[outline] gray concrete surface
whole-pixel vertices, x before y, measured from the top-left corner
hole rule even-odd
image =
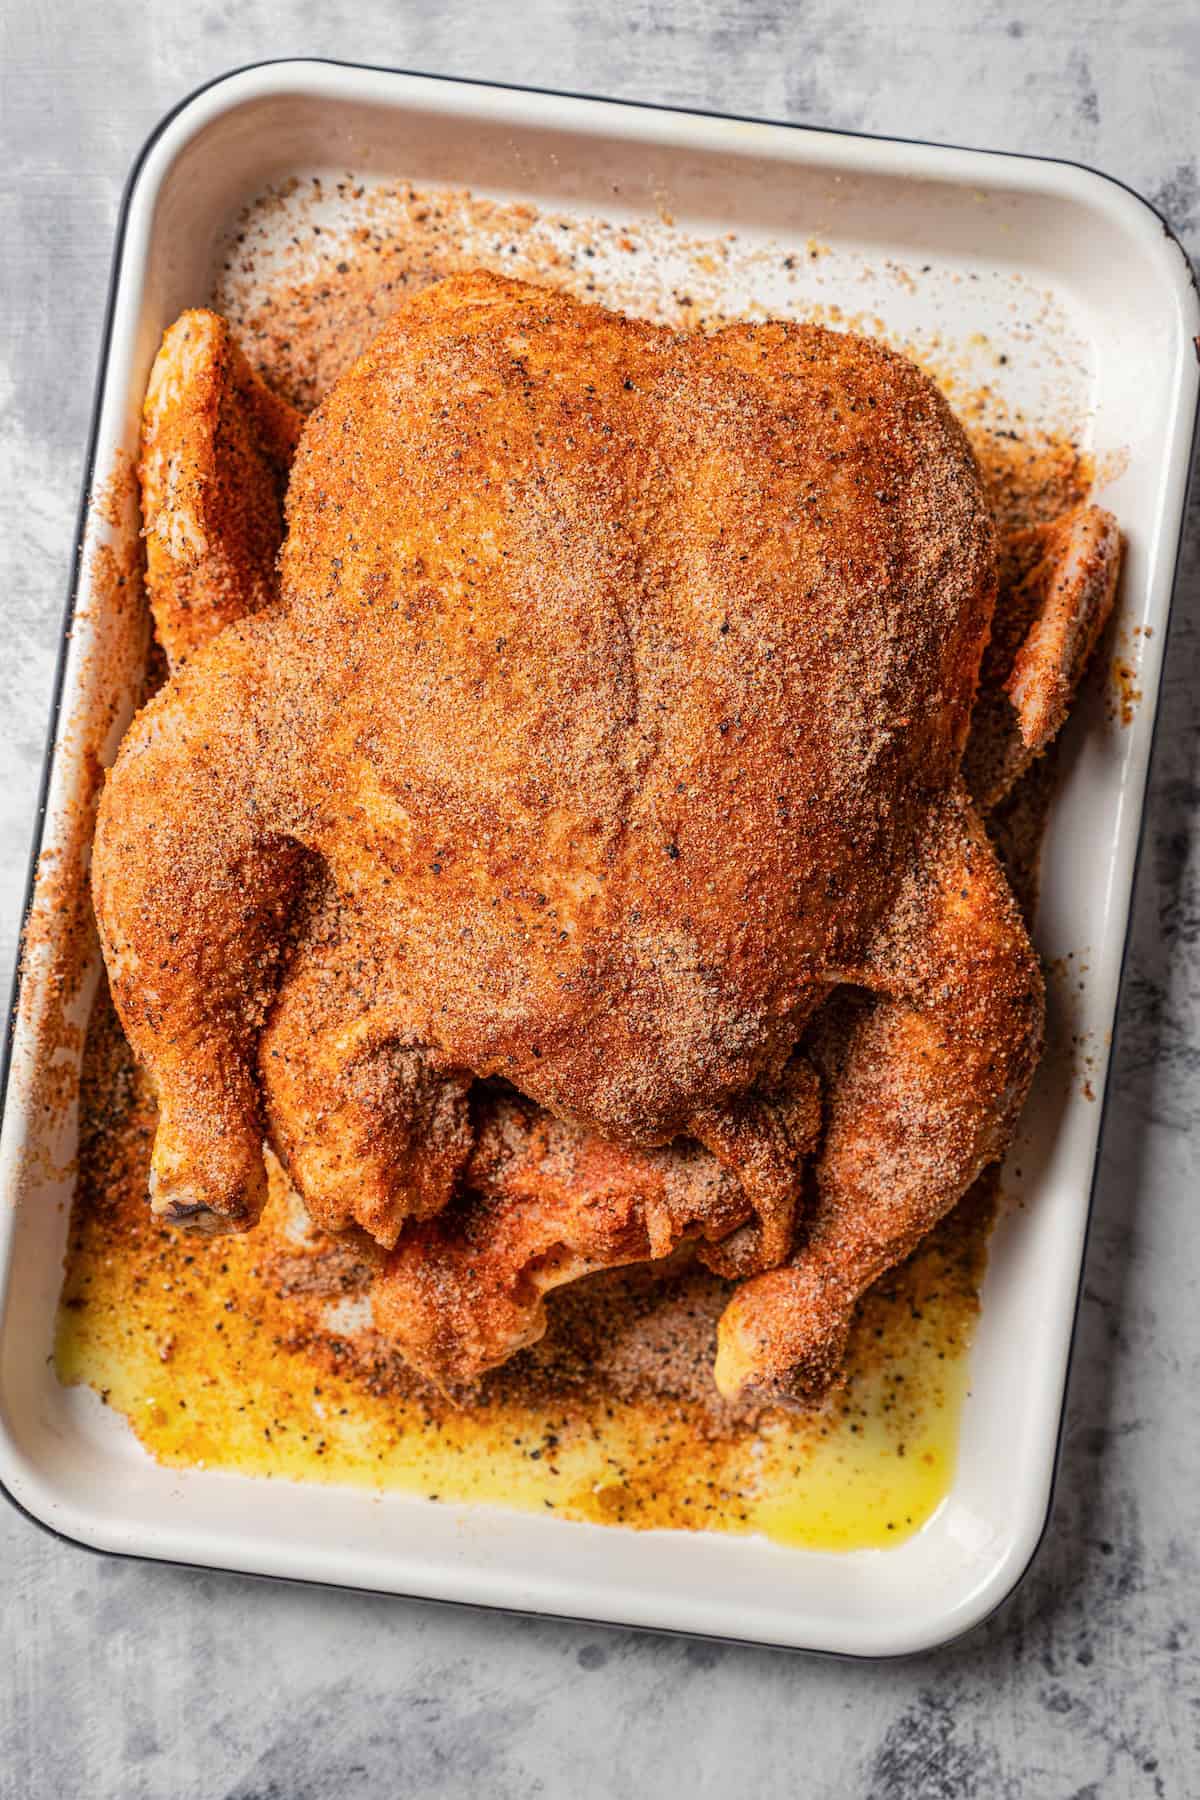
[[[1200,1332],[1200,519],[1194,511],[1180,587],[1057,1503],[1046,1545],[1014,1603],[964,1645],[901,1666],[859,1666],[427,1607],[93,1559],[0,1509],[0,1794],[7,1800],[192,1800],[340,1800],[341,1796],[859,1795],[957,1800],[1200,1793],[1197,1349]],[[198,82],[246,60],[302,52],[1080,158],[1113,172],[1157,201],[1195,256],[1200,253],[1200,17],[1193,0],[907,1],[887,6],[658,0],[621,9],[593,0],[483,6],[360,0],[196,0],[187,5],[4,0],[0,114],[0,978],[6,985],[15,940],[118,197],[132,155],[158,115]]]

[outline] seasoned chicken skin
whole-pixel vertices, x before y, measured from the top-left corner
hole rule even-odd
[[[117,1007],[160,1096],[152,1197],[160,1214],[213,1227],[252,1224],[263,1199],[261,1140],[268,1130],[318,1220],[362,1223],[393,1251],[387,1313],[401,1320],[403,1269],[420,1273],[419,1243],[460,1243],[479,1129],[467,1099],[473,1080],[499,1076],[558,1129],[609,1144],[609,1175],[649,1154],[705,1155],[736,1182],[741,1199],[709,1219],[678,1205],[662,1245],[694,1233],[735,1273],[762,1273],[736,1296],[718,1367],[726,1389],[826,1382],[858,1291],[950,1206],[1007,1141],[1041,1046],[1042,991],[1037,963],[958,775],[995,594],[993,530],[970,449],[941,396],[912,365],[870,341],[800,325],[738,326],[709,338],[670,332],[521,284],[479,274],[447,281],[404,306],[306,425],[289,487],[279,598],[202,646],[133,724],[103,798],[94,865],[98,915]],[[785,1126],[800,1040],[833,986],[850,982],[876,995],[867,1028],[827,1064],[832,1122],[843,1090],[872,1096],[812,1167],[817,1193],[808,1229],[795,1223],[813,1131]],[[944,1145],[898,1193],[879,1191],[891,1107]],[[848,1259],[836,1284],[817,1269],[821,1218],[847,1207],[873,1223],[833,1234]],[[611,1255],[661,1253],[638,1202]],[[566,1222],[556,1268],[598,1267],[596,1250]],[[481,1328],[483,1367],[505,1340]],[[513,1212],[512,1246],[538,1238]],[[471,1360],[447,1353],[447,1380]]]

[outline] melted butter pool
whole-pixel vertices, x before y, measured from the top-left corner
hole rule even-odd
[[[488,1386],[481,1405],[459,1410],[413,1384],[369,1327],[369,1308],[343,1251],[298,1254],[294,1203],[278,1177],[261,1227],[247,1236],[203,1241],[165,1230],[150,1217],[144,1196],[153,1117],[110,1025],[90,1054],[80,1172],[57,1333],[57,1369],[62,1382],[88,1384],[125,1417],[148,1452],[166,1465],[230,1469],[261,1478],[342,1483],[424,1495],[442,1502],[490,1503],[615,1525],[762,1533],[781,1544],[827,1549],[894,1546],[929,1520],[951,1486],[992,1200],[979,1189],[905,1267],[865,1299],[853,1338],[846,1387],[818,1414],[771,1411],[753,1419],[725,1415],[709,1389],[707,1340],[724,1294],[710,1277],[686,1271],[627,1292],[610,1276],[611,1294],[552,1302],[552,1345],[566,1344],[522,1376],[514,1364]],[[691,1391],[635,1393],[605,1370],[609,1347],[640,1343],[640,1367],[654,1369],[654,1322],[665,1306],[698,1337]]]
[[[126,1418],[149,1454],[171,1466],[220,1468],[260,1477],[400,1490],[445,1502],[490,1503],[627,1527],[758,1532],[782,1544],[828,1549],[894,1546],[929,1520],[951,1485],[994,1191],[982,1182],[911,1260],[865,1297],[852,1338],[845,1386],[820,1412],[738,1416],[723,1409],[711,1385],[712,1334],[726,1291],[713,1277],[688,1268],[657,1277],[608,1275],[554,1297],[548,1342],[489,1379],[479,1404],[458,1409],[415,1383],[371,1327],[362,1265],[346,1247],[311,1238],[278,1169],[261,1226],[248,1235],[206,1241],[165,1229],[151,1218],[145,1197],[154,1112],[107,1004],[101,1003],[89,1034],[81,1106],[80,1166],[57,1329],[56,1362],[63,1383],[87,1383]]]

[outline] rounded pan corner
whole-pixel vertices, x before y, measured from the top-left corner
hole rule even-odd
[[[251,88],[247,78],[271,69],[290,67],[305,69],[319,67],[323,59],[309,58],[260,59],[221,72],[187,91],[156,120],[136,150],[127,174],[119,207],[116,246],[113,267],[114,284],[119,271],[121,247],[133,198],[153,158],[162,148],[169,135],[178,135],[179,143],[171,147],[176,155],[197,127],[217,109],[215,103],[222,89]],[[194,113],[204,115],[193,122],[189,116]],[[351,68],[359,65],[337,65]]]
[[[1077,172],[1087,183],[1105,191],[1106,197],[1111,198],[1107,190],[1114,190],[1119,205],[1132,216],[1136,215],[1144,224],[1143,215],[1149,215],[1149,223],[1177,248],[1192,277],[1193,287],[1196,281],[1187,253],[1167,217],[1151,199],[1122,178],[1109,171],[1076,159],[1061,159],[1065,166]]]
[[[1026,1519],[1001,1542],[991,1567],[958,1599],[946,1604],[936,1616],[882,1627],[867,1647],[834,1649],[811,1648],[795,1642],[787,1646],[802,1653],[827,1655],[848,1661],[904,1663],[920,1657],[954,1651],[981,1630],[1013,1601],[1036,1563],[1051,1525],[1058,1458],[1054,1476],[1037,1505],[1030,1506]]]
[[[68,1529],[55,1518],[61,1505],[35,1456],[17,1427],[5,1382],[0,1378],[0,1496],[22,1517],[57,1541],[96,1554],[105,1554],[102,1531],[90,1530],[86,1515],[72,1520],[73,1529]]]
[[[97,1539],[66,1529],[54,1521],[49,1508],[41,1508],[31,1497],[19,1495],[13,1483],[11,1471],[6,1465],[10,1462],[14,1446],[6,1421],[0,1414],[0,1496],[21,1517],[38,1530],[58,1543],[95,1555],[120,1554],[109,1550]]]
[[[1185,247],[1170,222],[1154,202],[1116,174],[1074,159],[1029,157],[1025,160],[1069,172],[1077,197],[1097,207],[1125,227],[1135,237],[1141,240],[1149,254],[1160,264],[1180,304],[1182,329],[1190,339],[1200,332],[1200,281]]]
[[[1010,1604],[1024,1585],[1040,1553],[1050,1527],[1054,1497],[1054,1483],[1047,1490],[1042,1505],[1032,1513],[1028,1525],[1009,1540],[988,1576],[977,1587],[963,1617],[950,1621],[950,1630],[931,1634],[920,1650],[929,1653],[953,1649],[962,1644],[985,1626]]]
[[[1082,183],[1102,194],[1106,203],[1115,205],[1142,231],[1149,228],[1176,252],[1182,265],[1182,274],[1200,315],[1200,292],[1198,288],[1196,271],[1182,242],[1171,223],[1155,202],[1122,178],[1088,163],[1072,159],[1033,159],[1048,161],[1071,170]]]

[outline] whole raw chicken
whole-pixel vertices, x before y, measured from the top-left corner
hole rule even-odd
[[[404,305],[304,427],[289,484],[278,587],[262,549],[296,429],[240,362],[214,316],[188,313],[167,339],[149,401],[143,470],[155,614],[177,670],[131,727],[103,796],[93,867],[96,904],[115,1001],[160,1102],[151,1195],[160,1216],[213,1229],[252,1226],[264,1200],[267,1137],[321,1226],[365,1228],[389,1253],[376,1287],[375,1316],[419,1367],[446,1384],[470,1379],[544,1330],[544,1291],[591,1268],[665,1255],[689,1238],[719,1271],[744,1278],[721,1324],[719,1386],[819,1393],[837,1371],[857,1295],[930,1227],[1005,1148],[1042,1047],[1043,990],[1035,953],[959,773],[997,589],[994,531],[968,442],[934,385],[876,342],[804,325],[741,325],[707,336],[668,331],[525,284],[480,274],[450,279]],[[1115,551],[1092,545],[1089,592],[1111,595]],[[1002,787],[1049,733],[1008,746]],[[187,368],[202,370],[208,413],[188,404]],[[1079,633],[1041,656],[1080,663]],[[229,544],[248,542],[243,596]],[[238,458],[213,454],[219,421]],[[1091,601],[1085,654],[1106,607]]]

